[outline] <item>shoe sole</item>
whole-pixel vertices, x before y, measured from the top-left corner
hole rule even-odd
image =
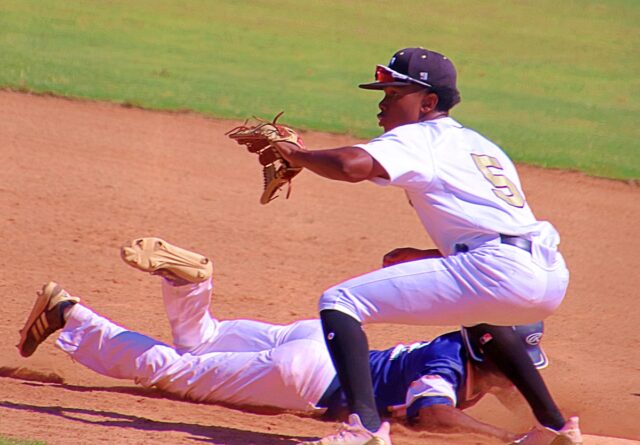
[[[17,346],[20,353],[23,357],[27,357],[31,356],[37,347],[51,333],[44,335],[50,326],[46,317],[46,312],[49,308],[51,301],[65,291],[56,283],[51,281],[43,286],[42,290],[38,292],[36,301],[23,327],[20,331],[21,339]],[[30,332],[36,340],[36,348],[30,352],[24,352],[24,346]],[[79,298],[75,297],[67,297],[69,301],[79,302]]]
[[[191,283],[198,283],[206,280],[211,277],[213,270],[212,262],[205,256],[175,246],[159,238],[151,237],[135,239],[128,245],[121,247],[121,256],[124,262],[137,269],[148,273],[161,275],[166,272]]]

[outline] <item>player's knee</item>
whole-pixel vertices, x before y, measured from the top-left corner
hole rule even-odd
[[[323,306],[333,302],[337,301],[337,297],[335,294],[334,296],[335,292],[332,287],[332,289],[327,290],[322,293],[320,297],[318,302],[320,310],[322,310]]]
[[[319,310],[332,309],[338,306],[345,305],[351,305],[351,300],[350,293],[344,288],[334,287],[329,289],[322,293],[319,300]]]
[[[321,314],[324,311],[330,311],[335,310],[349,316],[359,322],[363,322],[367,317],[366,311],[364,312],[361,311],[363,304],[350,292],[348,288],[342,288],[334,287],[323,293],[319,301],[318,308]]]

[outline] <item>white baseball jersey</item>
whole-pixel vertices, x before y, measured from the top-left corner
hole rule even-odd
[[[372,180],[381,185],[391,185],[403,188],[422,223],[440,251],[446,256],[455,252],[455,245],[462,243],[472,247],[493,238],[498,234],[522,235],[530,239],[544,231],[546,243],[555,247],[559,241],[557,233],[546,223],[538,223],[527,203],[514,164],[499,147],[473,130],[467,129],[450,117],[397,127],[366,144],[358,145],[378,161],[388,173],[390,180],[379,178]]]
[[[563,258],[557,251],[560,236],[549,222],[537,222],[525,199],[514,165],[500,148],[474,131],[467,129],[451,118],[442,118],[398,127],[365,144],[358,145],[380,163],[389,175],[389,179],[375,178],[376,184],[397,186],[403,189],[428,233],[444,257],[406,262],[366,274],[339,284],[324,292],[319,303],[320,310],[339,310],[362,322],[384,322],[435,325],[472,325],[483,323],[499,325],[527,324],[544,319],[556,309],[564,297],[569,277]],[[531,252],[501,242],[500,234],[521,236],[533,242]]]

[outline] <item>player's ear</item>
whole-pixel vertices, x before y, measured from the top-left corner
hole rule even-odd
[[[422,98],[421,105],[421,113],[424,115],[431,112],[435,110],[438,103],[439,98],[438,98],[437,94],[431,91],[426,91]]]

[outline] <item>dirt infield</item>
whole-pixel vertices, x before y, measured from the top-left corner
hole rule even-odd
[[[316,302],[321,291],[337,281],[378,267],[383,254],[396,246],[430,246],[401,192],[368,184],[339,184],[305,173],[298,177],[288,202],[281,198],[265,207],[258,203],[261,181],[256,161],[222,135],[237,122],[215,120],[192,114],[152,112],[100,103],[0,92],[0,204],[2,320],[0,331],[0,421],[0,435],[46,440],[48,444],[91,443],[134,444],[289,444],[333,430],[335,425],[293,413],[252,413],[238,409],[170,400],[126,381],[118,381],[93,374],[71,360],[48,341],[29,359],[21,359],[16,350],[17,333],[41,284],[53,278],[100,313],[132,329],[170,342],[170,336],[159,294],[159,280],[129,269],[118,257],[119,245],[134,237],[155,235],[214,257],[216,289],[212,310],[221,318],[254,318],[283,323],[316,316]],[[577,173],[519,166],[524,188],[538,217],[552,221],[562,234],[562,249],[572,274],[568,296],[558,312],[547,320],[544,345],[552,364],[543,374],[565,414],[580,414],[585,433],[640,440],[640,347],[639,260],[640,186],[590,177]],[[367,326],[372,347],[385,347],[395,342],[427,339],[444,331],[443,327]],[[394,426],[394,444],[492,444],[483,437],[449,436],[420,433]],[[488,398],[471,411],[480,418],[517,430],[527,430],[533,420],[529,413],[515,417]],[[310,133],[303,135],[309,146],[322,148],[354,141],[346,137]],[[586,443],[610,443],[606,439],[592,439]]]

